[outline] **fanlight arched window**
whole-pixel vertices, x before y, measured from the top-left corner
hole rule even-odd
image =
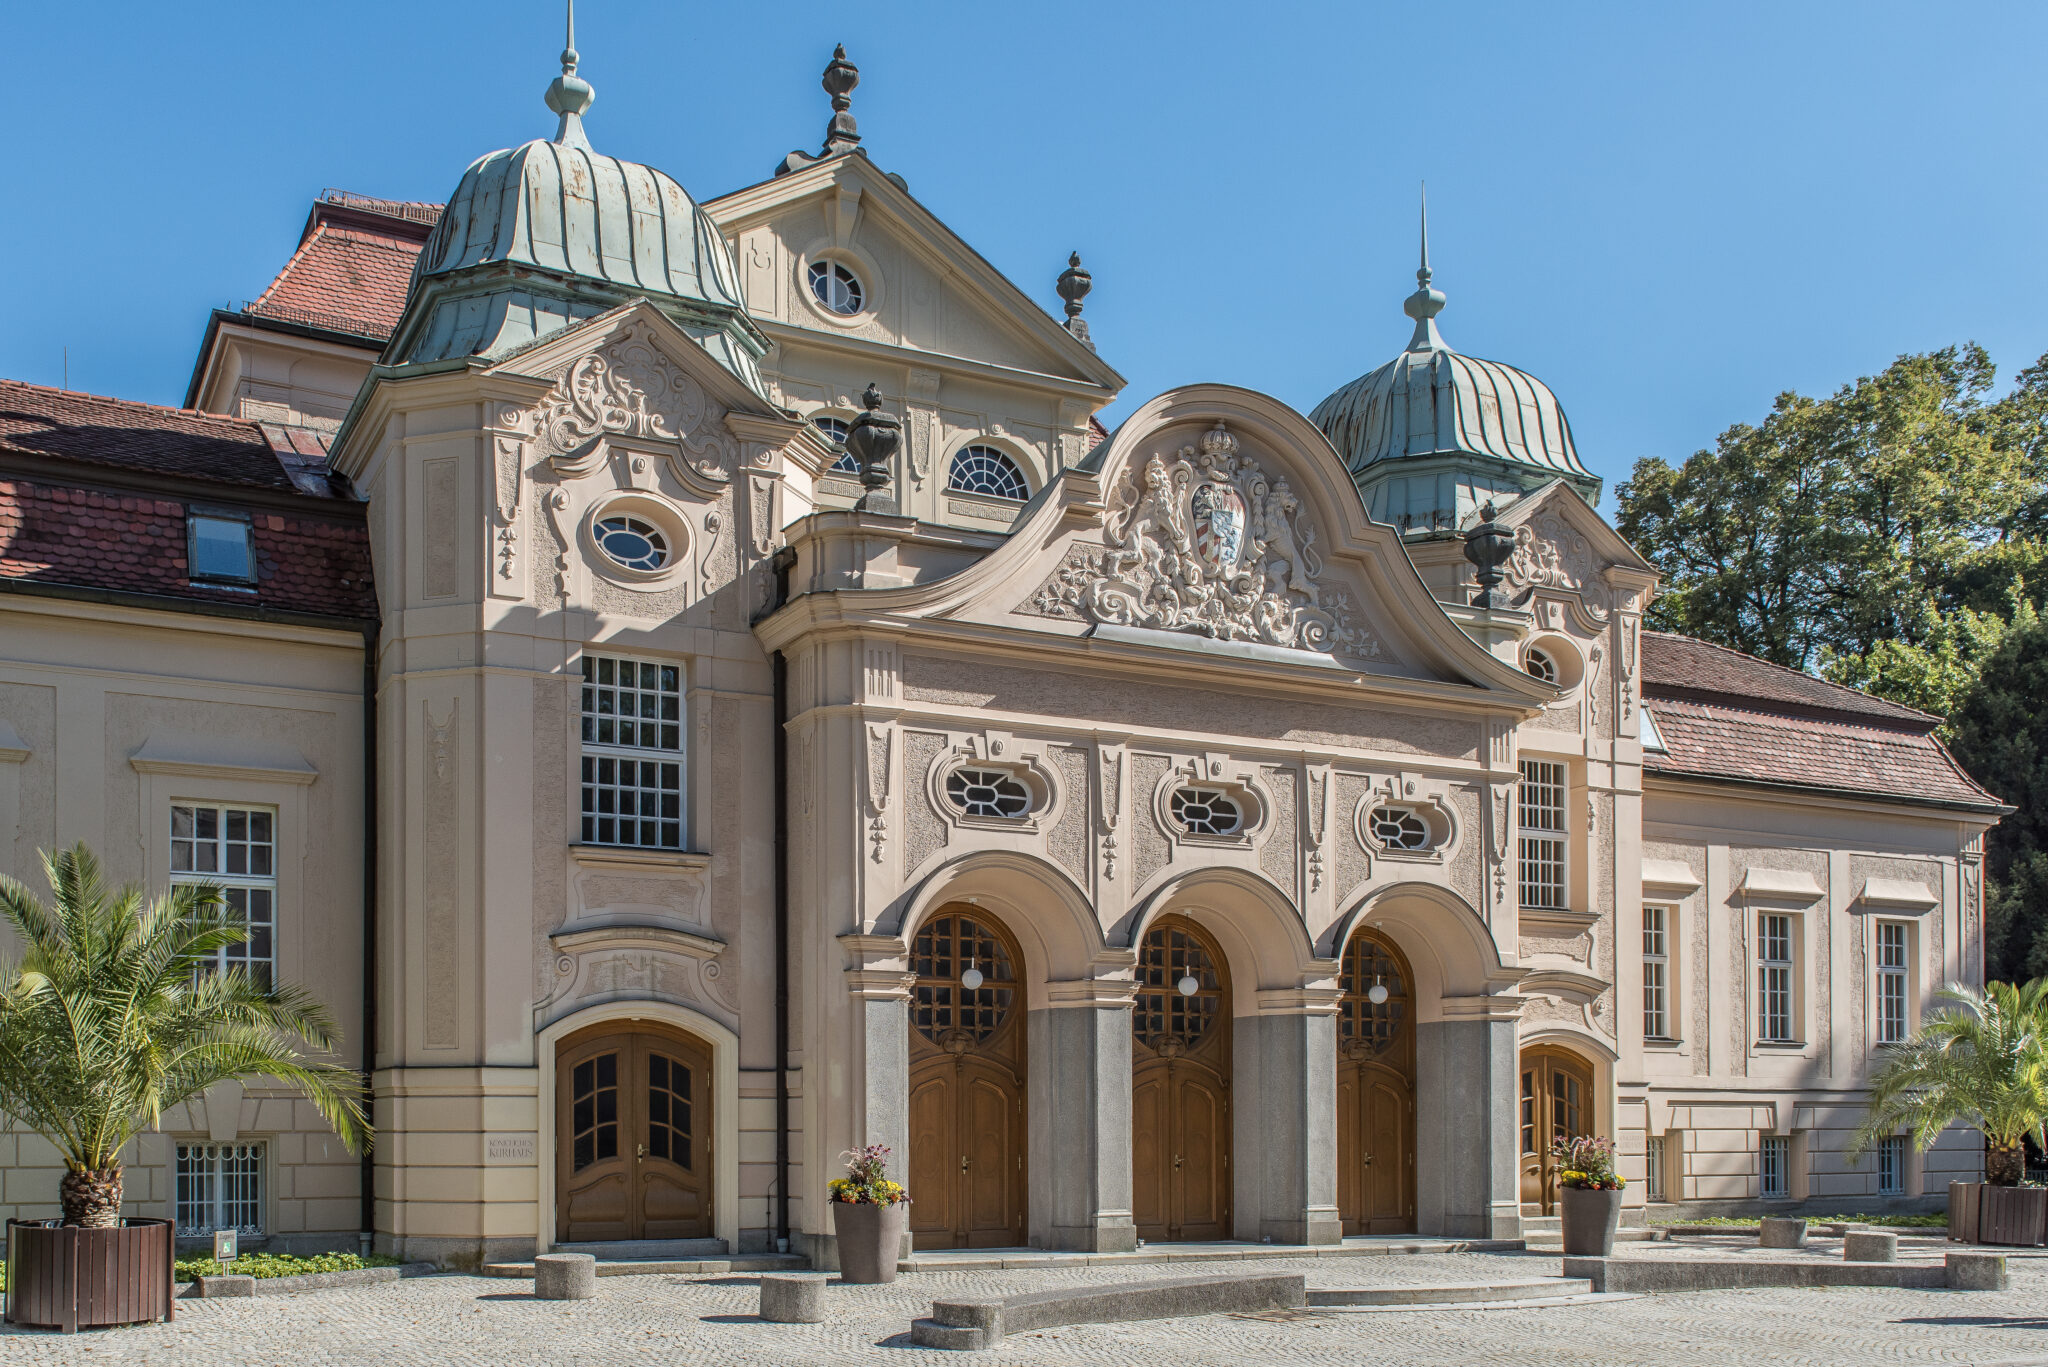
[[[1155,926],[1142,940],[1138,963],[1139,987],[1134,1004],[1133,1029],[1135,1038],[1154,1052],[1182,1053],[1193,1050],[1215,1025],[1224,1003],[1224,983],[1216,952],[1200,934],[1184,923]]]
[[[812,419],[814,426],[831,440],[843,447],[850,431],[850,425],[845,421],[836,417],[823,416]],[[857,475],[860,469],[859,463],[850,450],[841,450],[829,468],[830,473],[852,474]]]
[[[1526,672],[1548,684],[1555,686],[1559,685],[1560,675],[1557,663],[1549,653],[1540,647],[1530,647],[1525,654],[1524,665]]]
[[[1170,812],[1189,835],[1230,836],[1238,834],[1243,828],[1244,814],[1237,800],[1218,789],[1187,787],[1175,790],[1170,799]]]
[[[844,316],[859,314],[864,304],[864,291],[858,278],[845,266],[833,261],[813,261],[808,268],[808,278],[813,295],[830,312]]]
[[[1031,804],[1030,793],[1023,783],[1011,773],[996,769],[960,768],[947,775],[945,787],[948,797],[968,816],[998,818],[1018,818],[1027,815]]]
[[[1015,957],[1006,936],[989,923],[963,915],[941,915],[927,922],[916,935],[911,956],[915,979],[912,1026],[929,1041],[942,1047],[951,1042],[979,1045],[987,1042],[1007,1022],[1016,1000]]]
[[[1397,1047],[1406,1047],[1411,1013],[1410,983],[1405,963],[1393,947],[1371,931],[1362,930],[1353,935],[1343,957],[1340,976],[1339,1047],[1347,1056],[1368,1058],[1383,1055]]]
[[[1029,487],[1021,470],[1009,455],[992,446],[974,445],[963,449],[954,456],[950,468],[949,487],[953,491],[1022,502],[1029,497]]]
[[[600,519],[595,525],[595,541],[607,558],[624,568],[642,571],[660,570],[668,561],[668,550],[665,537],[655,526],[643,519],[627,515],[615,515]]]

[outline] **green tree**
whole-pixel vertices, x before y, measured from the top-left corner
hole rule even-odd
[[[1960,1120],[1981,1129],[1986,1141],[1985,1178],[1994,1185],[2018,1185],[2024,1174],[2024,1138],[2043,1139],[2048,1112],[2048,979],[2036,979],[2020,987],[1992,981],[1983,993],[1952,983],[1938,994],[1949,1006],[1931,1013],[1911,1040],[1888,1053],[1873,1074],[1866,1118],[1849,1145],[1852,1161],[1885,1136],[1905,1126],[1920,1149],[1930,1146],[1944,1129]]]
[[[2048,975],[2048,624],[2037,619],[2013,630],[1987,660],[1949,719],[1952,750],[1958,762],[1984,787],[2016,808],[1990,833],[1986,843],[1985,923],[1987,972],[2014,979]]]
[[[0,967],[0,1110],[49,1138],[67,1163],[60,1191],[65,1224],[106,1227],[119,1221],[123,1186],[120,1153],[137,1133],[157,1125],[163,1110],[192,1098],[218,1080],[274,1077],[302,1093],[353,1150],[370,1141],[357,1073],[313,1053],[331,1051],[337,1034],[326,1010],[300,988],[261,986],[243,970],[213,971],[221,949],[247,939],[247,928],[212,886],[182,886],[146,902],[134,886],[109,893],[93,853],[82,845],[42,858],[54,901],[46,906],[17,881],[0,875],[0,910],[24,946],[20,960]]]

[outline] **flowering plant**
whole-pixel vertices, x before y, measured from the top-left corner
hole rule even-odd
[[[885,1176],[886,1159],[891,1150],[886,1146],[871,1145],[857,1151],[850,1151],[842,1155],[847,1164],[847,1176],[833,1179],[829,1184],[830,1199],[835,1202],[884,1206],[910,1202],[905,1187]]]
[[[1558,1181],[1566,1188],[1598,1190],[1621,1190],[1627,1181],[1614,1171],[1612,1142],[1604,1138],[1589,1136],[1559,1137],[1552,1142],[1551,1156],[1559,1168]]]

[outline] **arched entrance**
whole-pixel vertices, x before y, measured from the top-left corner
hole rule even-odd
[[[1022,1246],[1026,1236],[1024,1001],[1018,974],[1021,957],[1012,938],[996,921],[968,906],[945,908],[926,920],[913,942],[914,994],[911,1010],[908,1185],[913,1197],[909,1216],[914,1248],[927,1249]]]
[[[593,1026],[563,1038],[556,1051],[555,1158],[556,1241],[563,1242],[709,1238],[714,1234],[711,1151],[713,1077],[710,1047],[679,1031],[612,1022]]]
[[[1521,1051],[1519,1075],[1520,1197],[1525,1209],[1536,1206],[1544,1216],[1557,1213],[1557,1166],[1550,1153],[1553,1140],[1590,1134],[1594,1123],[1592,1069],[1582,1057],[1556,1046],[1534,1046]]]
[[[1338,1204],[1344,1235],[1405,1233],[1415,1229],[1415,1055],[1412,971],[1396,946],[1375,931],[1362,928],[1353,935],[1342,959],[1337,1050],[1337,1104]]]
[[[1187,917],[1162,916],[1142,938],[1137,968],[1139,983],[1133,1015],[1132,1147],[1134,1220],[1138,1238],[1166,1242],[1223,1239],[1231,1236],[1231,1000],[1224,958],[1213,940]]]

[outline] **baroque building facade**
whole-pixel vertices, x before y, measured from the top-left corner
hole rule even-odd
[[[1406,349],[1304,415],[1259,392],[1194,383],[1133,406],[1112,434],[1094,419],[1123,389],[1082,320],[1089,275],[1070,259],[1057,320],[958,238],[861,146],[844,52],[827,66],[828,137],[757,184],[700,204],[665,174],[596,151],[573,47],[548,95],[557,134],[475,161],[443,207],[324,195],[286,267],[258,300],[211,318],[183,410],[0,383],[0,851],[31,884],[35,850],[86,839],[122,878],[226,882],[259,932],[233,965],[306,983],[331,1003],[371,1082],[379,1142],[359,1164],[301,1103],[254,1082],[175,1109],[131,1157],[132,1205],[298,1249],[354,1243],[465,1265],[576,1244],[834,1252],[825,1186],[846,1150],[881,1142],[913,1192],[916,1245],[1128,1250],[1140,1240],[1317,1243],[1391,1232],[1510,1238],[1556,1202],[1552,1135],[1614,1135],[1632,1205],[1870,1207],[1921,1202],[1980,1161],[1971,1133],[1846,1160],[1869,1068],[1945,981],[1982,981],[1981,834],[2004,810],[1954,766],[1924,715],[1642,624],[1658,575],[1604,522],[1557,397],[1531,375],[1445,344],[1425,246]],[[3,1198],[11,1214],[53,1209],[58,1168],[39,1139],[8,1133]]]

